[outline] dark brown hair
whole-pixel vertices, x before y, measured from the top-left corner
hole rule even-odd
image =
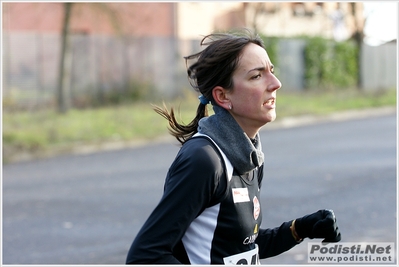
[[[264,48],[263,40],[256,34],[245,28],[244,30],[227,33],[213,33],[206,36],[200,42],[200,46],[208,46],[203,50],[195,54],[185,57],[186,65],[189,60],[196,59],[198,60],[187,68],[188,77],[191,85],[195,90],[201,94],[214,105],[216,105],[212,95],[212,90],[218,85],[230,91],[233,87],[233,81],[232,76],[238,64],[243,48],[250,43],[256,44]],[[194,119],[189,124],[184,125],[177,122],[173,108],[169,112],[165,105],[161,108],[154,105],[154,110],[169,121],[169,133],[173,136],[182,144],[197,133],[198,123],[201,118],[208,116],[206,104],[200,102]]]

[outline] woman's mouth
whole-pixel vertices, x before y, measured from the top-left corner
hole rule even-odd
[[[275,108],[276,98],[270,98],[265,102],[264,101],[263,106],[267,107],[268,108]]]

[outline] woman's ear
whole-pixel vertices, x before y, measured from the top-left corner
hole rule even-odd
[[[230,110],[231,103],[230,99],[228,97],[228,90],[227,90],[220,86],[216,86],[212,91],[212,94],[213,98],[217,105],[218,105],[228,110],[229,108]]]

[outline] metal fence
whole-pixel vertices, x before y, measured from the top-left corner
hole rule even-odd
[[[362,49],[360,69],[361,73],[361,80],[362,88],[367,91],[378,90],[390,88],[397,88],[397,46],[396,42],[394,43],[389,43],[379,46],[371,46],[363,45]]]
[[[70,92],[72,98],[77,99],[82,96],[96,97],[110,91],[116,92],[126,90],[126,86],[132,83],[137,84],[150,84],[165,98],[171,98],[180,93],[185,87],[189,87],[185,73],[185,62],[179,51],[179,47],[185,48],[185,52],[190,53],[194,48],[190,42],[178,42],[173,38],[136,38],[130,37],[112,38],[107,36],[77,35],[71,37],[72,57],[72,65],[70,69],[71,87]],[[21,33],[3,34],[3,106],[14,106],[32,108],[54,104],[58,82],[60,54],[60,36],[47,34]]]
[[[152,38],[116,37],[89,35],[74,35],[71,40],[73,54],[71,72],[71,84],[70,97],[82,101],[87,97],[96,98],[107,92],[122,92],[131,83],[151,84],[159,95],[166,99],[179,95],[190,88],[186,75],[186,68],[183,56],[199,51],[199,40],[182,41],[171,38],[156,37]],[[60,36],[55,34],[21,33],[3,33],[3,107],[20,107],[32,109],[54,105],[57,86],[60,52]],[[396,43],[375,47],[364,46],[361,59],[362,83],[367,90],[391,88],[396,86]],[[304,89],[303,71],[304,69],[303,50],[305,43],[301,40],[280,40],[279,71],[278,76],[286,90],[296,91]],[[75,101],[74,105],[79,105],[79,101]]]

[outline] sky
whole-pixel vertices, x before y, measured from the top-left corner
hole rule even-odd
[[[365,36],[365,42],[370,45],[377,45],[397,38],[398,34],[398,2],[381,1],[379,2],[364,2],[364,13],[367,18],[364,30]]]

